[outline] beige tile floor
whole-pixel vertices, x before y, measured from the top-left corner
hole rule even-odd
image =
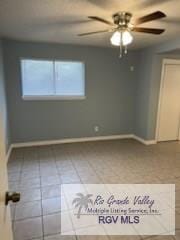
[[[92,240],[113,240],[117,239],[130,240],[138,240],[142,239],[153,240],[167,240],[180,239],[180,143],[176,142],[166,143],[162,143],[155,145],[145,146],[133,140],[117,140],[111,141],[67,144],[37,147],[21,148],[13,150],[8,165],[9,186],[10,190],[21,192],[21,202],[17,204],[12,204],[11,207],[14,235],[14,240]],[[61,208],[64,203],[60,204],[60,189],[61,183],[176,183],[176,236],[101,236],[72,236],[66,237],[60,235],[60,216]]]

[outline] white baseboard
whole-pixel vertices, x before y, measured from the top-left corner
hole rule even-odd
[[[8,162],[10,156],[13,148],[13,147],[12,143],[9,147],[8,151],[6,155],[6,162]]]
[[[150,145],[157,144],[157,141],[155,140],[146,140],[142,138],[135,135],[133,135],[133,139],[134,139],[140,142],[145,145]]]
[[[84,142],[95,141],[113,140],[118,139],[129,139],[133,138],[133,134],[129,134],[125,135],[118,135],[104,136],[88,137],[78,138],[74,138],[68,139],[70,138],[65,139],[55,140],[36,141],[20,143],[16,143],[12,144],[13,149],[14,148],[25,147],[34,146],[51,145],[57,144],[72,143]]]
[[[141,143],[145,145],[150,145],[158,143],[155,141],[157,140],[145,140],[135,135],[131,134],[126,134],[128,135],[119,135],[101,136],[91,137],[75,138],[67,139],[53,140],[41,141],[37,141],[18,143],[14,143],[10,145],[8,152],[6,156],[7,162],[8,160],[13,148],[28,147],[35,146],[52,145],[56,144],[73,143],[83,142],[96,141],[114,140],[119,139],[134,139]]]

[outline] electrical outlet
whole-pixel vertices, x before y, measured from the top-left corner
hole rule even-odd
[[[134,66],[130,66],[130,71],[133,72],[134,70]]]
[[[94,126],[94,131],[97,132],[99,131],[99,126]]]

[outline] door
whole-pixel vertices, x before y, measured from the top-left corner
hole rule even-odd
[[[8,189],[7,169],[6,162],[5,145],[2,126],[2,120],[0,115],[0,239],[7,240],[12,240],[12,231],[10,213],[9,206],[5,206],[5,196],[6,192]]]
[[[159,126],[158,137],[158,141],[168,141],[177,140],[179,139],[180,121],[180,65],[176,64],[165,64],[164,69],[164,76],[162,80],[163,81],[161,99],[160,107]]]

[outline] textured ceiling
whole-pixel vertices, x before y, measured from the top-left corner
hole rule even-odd
[[[180,0],[110,0],[0,0],[0,35],[4,37],[21,40],[66,43],[101,46],[110,46],[109,39],[112,33],[106,33],[90,36],[78,37],[76,34],[91,31],[96,31],[108,28],[105,24],[87,20],[87,15],[94,15],[102,17],[111,21],[112,14],[118,11],[128,11],[133,13],[133,19],[155,11],[160,10],[167,14],[167,18],[140,25],[146,27],[156,27],[165,28],[166,32],[162,35],[156,36],[148,34],[137,33],[133,33],[134,37],[134,41],[131,47],[135,48],[147,46],[162,42],[172,38],[180,36]]]

